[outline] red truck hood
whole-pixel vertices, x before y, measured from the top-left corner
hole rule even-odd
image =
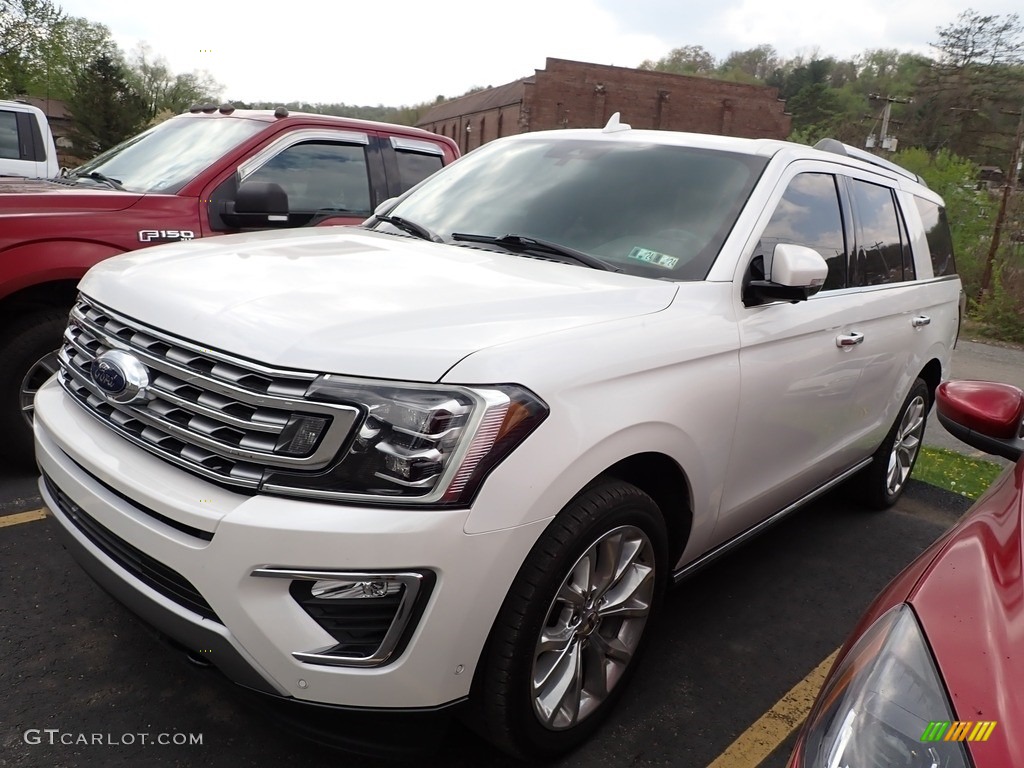
[[[1016,764],[1024,752],[1024,698],[1018,690],[1024,681],[1024,580],[1022,576],[1022,518],[1024,499],[1024,461],[1019,461],[1014,470],[1003,475],[946,542],[909,599],[919,617],[952,700],[956,717],[962,721],[998,721],[988,742],[968,744],[978,768]]]
[[[43,180],[0,177],[0,216],[14,214],[50,214],[54,213],[119,211],[134,205],[143,196],[137,193],[120,191],[87,183],[72,186]]]

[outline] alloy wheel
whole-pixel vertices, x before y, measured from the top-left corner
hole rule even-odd
[[[567,573],[549,608],[536,645],[532,671],[532,699],[535,713],[542,725],[552,731],[572,728],[599,708],[617,684],[636,653],[651,609],[656,583],[654,548],[648,536],[638,527],[627,525],[606,532],[593,542]]]
[[[901,490],[909,475],[920,448],[925,421],[925,399],[919,395],[910,402],[905,410],[893,442],[893,447],[889,458],[886,482],[887,493],[894,496]]]
[[[21,414],[30,428],[33,422],[34,412],[34,398],[38,390],[58,369],[58,352],[55,350],[43,356],[29,369],[22,381],[19,394]]]

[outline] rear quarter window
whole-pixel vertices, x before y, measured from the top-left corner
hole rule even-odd
[[[956,274],[955,262],[951,235],[945,209],[931,201],[915,196],[915,202],[924,227],[934,273],[936,277]]]

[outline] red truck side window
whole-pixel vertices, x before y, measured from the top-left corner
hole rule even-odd
[[[369,215],[371,206],[371,201],[365,147],[321,141],[312,141],[291,146],[271,159],[250,177],[251,181],[279,183],[288,194],[289,211],[298,214],[311,214],[325,210],[351,212]]]

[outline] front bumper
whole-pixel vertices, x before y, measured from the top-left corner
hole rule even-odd
[[[512,580],[547,521],[470,536],[463,531],[471,510],[431,511],[356,507],[233,493],[168,465],[110,432],[73,403],[53,380],[37,394],[35,430],[42,491],[70,551],[97,582],[147,622],[213,664],[238,684],[275,696],[324,705],[376,709],[435,709],[466,698],[490,627]],[[337,641],[303,609],[289,591],[289,579],[254,577],[254,571],[267,568],[307,571],[416,571],[430,573],[433,584],[399,654],[380,667],[350,667],[306,663],[293,655],[331,647]],[[170,588],[150,578],[146,567],[169,580]]]

